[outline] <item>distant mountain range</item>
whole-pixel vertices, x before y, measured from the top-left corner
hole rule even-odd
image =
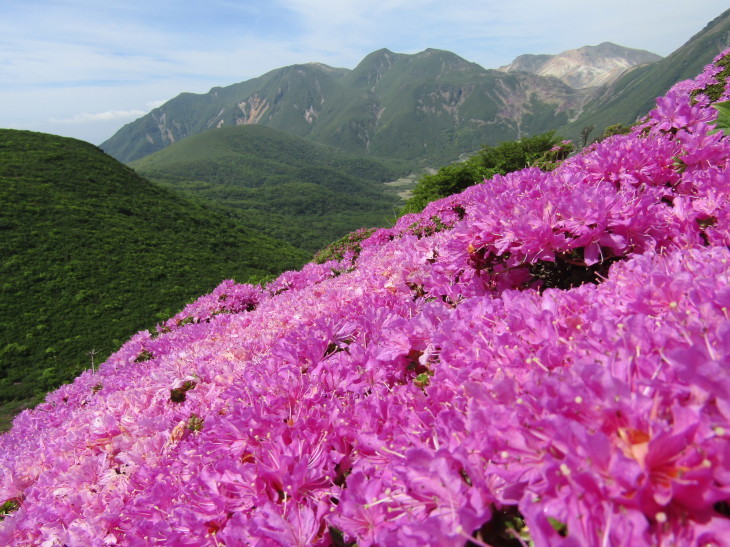
[[[134,161],[184,139],[212,129],[242,125],[265,125],[311,141],[327,144],[354,153],[401,160],[422,165],[442,165],[483,146],[555,129],[566,137],[576,138],[584,126],[594,125],[597,132],[614,123],[631,123],[650,109],[654,100],[678,80],[692,77],[727,44],[730,33],[730,9],[665,60],[653,54],[608,43],[572,50],[556,55],[524,55],[499,70],[487,70],[448,51],[429,49],[409,56],[384,49],[369,54],[352,70],[314,63],[284,67],[245,82],[211,89],[207,94],[184,93],[121,129],[100,147],[123,162]]]
[[[477,150],[482,144],[514,139],[566,123],[586,99],[582,94],[556,79],[525,73],[506,74],[495,70],[486,70],[449,52],[430,49],[414,55],[399,54],[383,49],[368,55],[354,70],[338,69],[317,63],[292,66],[275,70],[255,79],[223,88],[215,88],[203,95],[182,94],[122,129],[101,147],[120,161],[128,162],[145,156],[190,136],[215,128],[252,124],[266,125],[312,141],[334,146],[349,152],[417,162],[426,159],[432,164],[446,163],[466,151]]]

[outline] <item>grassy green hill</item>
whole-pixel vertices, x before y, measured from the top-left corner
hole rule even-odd
[[[310,256],[290,245],[255,232],[217,210],[182,197],[144,179],[97,148],[85,142],[33,132],[0,130],[0,423],[21,406],[91,366],[92,356],[98,364],[130,335],[174,314],[192,299],[213,289],[222,279],[231,278],[241,281],[260,279],[302,265]]]
[[[393,220],[398,198],[385,190],[383,183],[397,178],[403,171],[404,165],[384,162],[345,153],[259,124],[211,130],[191,137],[130,164],[138,173],[176,190],[191,193],[210,202],[229,208],[244,224],[313,253],[344,234],[364,226],[382,226]]]

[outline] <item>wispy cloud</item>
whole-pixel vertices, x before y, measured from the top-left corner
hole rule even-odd
[[[135,119],[146,114],[148,111],[140,110],[117,110],[95,113],[80,113],[68,118],[51,118],[49,122],[56,124],[82,124],[92,122],[123,121]]]

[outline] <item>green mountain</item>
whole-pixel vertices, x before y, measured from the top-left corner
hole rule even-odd
[[[673,53],[658,62],[642,65],[629,70],[620,78],[612,84],[600,90],[596,97],[585,106],[584,111],[576,120],[559,130],[565,137],[576,138],[582,129],[588,126],[594,126],[596,130],[595,135],[600,135],[605,127],[619,123],[631,124],[647,114],[655,105],[655,98],[663,95],[677,82],[695,77],[706,65],[711,63],[714,57],[730,45],[730,8],[707,24],[706,27]]]
[[[657,56],[610,44],[572,50],[557,56],[533,56],[499,70],[488,70],[446,51],[429,49],[413,55],[399,54],[383,49],[367,55],[353,71],[314,63],[278,68],[258,78],[225,87],[215,87],[205,94],[182,94],[122,129],[100,146],[121,161],[130,162],[210,129],[256,124],[278,129],[315,142],[328,144],[353,153],[404,160],[421,165],[442,165],[485,146],[519,139],[552,130],[575,139],[584,127],[594,125],[597,131],[617,123],[631,123],[652,109],[656,97],[663,94],[676,81],[694,76],[728,43],[730,13],[726,11],[675,53],[658,62],[646,63]],[[645,63],[628,70],[619,77],[620,69],[633,63]]]
[[[130,164],[139,173],[164,186],[190,193],[231,210],[243,224],[283,240],[313,253],[345,234],[364,226],[383,226],[394,219],[394,212],[399,202],[395,195],[386,193],[383,183],[395,179],[402,172],[397,165],[346,153],[335,148],[311,142],[263,125],[242,125],[206,131],[188,138]]]
[[[0,423],[12,409],[74,377],[80,371],[102,361],[133,333],[171,316],[192,299],[213,289],[222,279],[233,278],[239,281],[265,278],[303,264],[309,256],[287,244],[244,227],[221,212],[154,185],[92,145],[77,140],[24,131],[0,130]]]
[[[541,132],[567,123],[586,100],[585,93],[571,88],[559,80],[521,72],[509,74],[485,69],[450,52],[429,49],[415,55],[397,54],[384,49],[368,55],[354,70],[337,69],[320,64],[297,65],[274,70],[258,78],[198,95],[182,94],[122,129],[102,145],[103,149],[122,161],[129,162],[209,129],[254,124],[269,126],[313,141],[331,145],[349,152],[440,165],[482,146]]]

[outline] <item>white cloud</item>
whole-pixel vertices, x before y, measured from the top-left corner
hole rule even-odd
[[[49,122],[57,124],[82,124],[92,122],[99,122],[131,120],[137,118],[146,114],[147,112],[143,110],[117,110],[95,113],[83,113],[77,114],[69,118],[51,118]]]

